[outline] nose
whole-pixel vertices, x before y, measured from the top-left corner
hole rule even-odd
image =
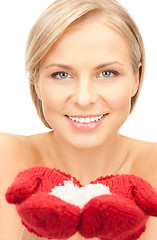
[[[94,88],[94,84],[91,80],[84,77],[84,78],[78,80],[78,81],[75,87],[74,93],[72,94],[72,98],[71,98],[73,102],[74,103],[84,107],[97,102],[99,96],[97,92],[95,86]]]

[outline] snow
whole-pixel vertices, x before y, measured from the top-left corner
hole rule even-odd
[[[103,195],[112,194],[107,186],[100,183],[93,184],[89,184],[83,187],[79,187],[75,185],[74,185],[73,181],[69,180],[70,181],[64,181],[64,185],[62,186],[55,186],[55,188],[53,188],[49,194],[60,198],[68,203],[74,204],[82,209],[87,202],[91,199],[95,197]]]

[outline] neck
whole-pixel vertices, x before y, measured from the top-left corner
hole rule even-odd
[[[55,159],[56,159],[55,163],[55,167],[70,174],[72,176],[79,180],[82,184],[86,184],[95,179],[101,176],[105,176],[105,175],[118,173],[119,169],[123,164],[125,160],[125,153],[122,138],[122,136],[117,133],[115,136],[113,136],[102,144],[93,148],[85,149],[80,149],[70,145],[65,142],[58,141],[54,136]]]

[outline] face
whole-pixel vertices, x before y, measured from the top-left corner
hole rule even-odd
[[[138,86],[138,76],[134,73],[129,53],[129,49],[126,40],[114,29],[107,24],[103,24],[98,21],[91,21],[90,21],[65,33],[61,39],[53,46],[43,60],[40,67],[39,74],[39,79],[35,86],[38,96],[42,102],[43,110],[47,121],[54,131],[55,136],[60,142],[64,141],[78,148],[92,148],[105,143],[105,141],[118,136],[118,130],[125,121],[130,112],[131,98],[136,93]],[[102,117],[101,119],[94,117]]]

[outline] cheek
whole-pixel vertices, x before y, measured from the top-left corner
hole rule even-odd
[[[114,96],[112,100],[114,104],[113,105],[114,108],[120,111],[123,110],[121,111],[125,110],[129,112],[130,112],[131,102],[131,98],[130,91],[124,91],[126,92],[121,92],[120,94],[120,92],[116,95]]]
[[[124,83],[118,85],[118,84],[113,87],[109,88],[107,92],[106,90],[106,101],[107,101],[109,106],[112,110],[116,111],[127,112],[125,113],[129,114],[131,105],[131,84],[127,83],[124,82]]]
[[[111,89],[105,94],[104,99],[106,99],[106,103],[109,108],[110,116],[108,124],[110,125],[109,129],[112,129],[112,132],[115,131],[117,132],[124,123],[128,117],[130,113],[131,103],[131,87],[124,84],[124,85],[119,86]]]
[[[41,95],[43,109],[44,113],[46,116],[51,115],[53,116],[54,113],[59,111],[60,113],[63,109],[64,111],[64,94],[61,89],[57,89],[53,87],[54,88],[50,87],[44,86],[44,88],[42,88]]]

